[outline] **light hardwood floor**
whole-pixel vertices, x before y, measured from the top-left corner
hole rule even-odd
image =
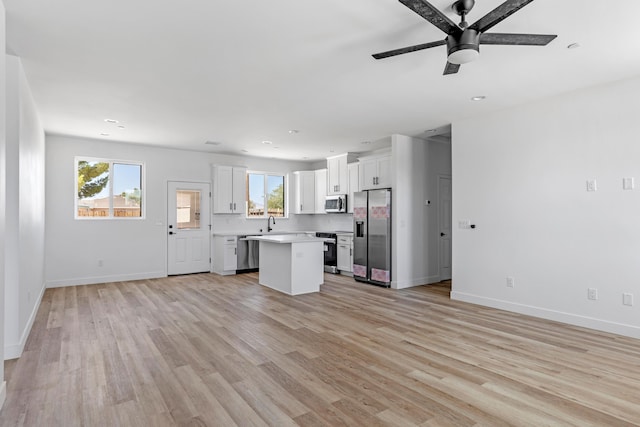
[[[206,274],[141,281],[51,289],[46,292],[22,358],[6,363],[8,397],[0,416],[0,425],[57,426],[190,426],[317,425],[466,426],[543,425],[610,426],[640,425],[640,341],[449,300],[448,285],[426,286],[398,291],[360,284],[344,276],[326,275],[320,293],[291,297],[258,285],[256,273],[228,277]]]

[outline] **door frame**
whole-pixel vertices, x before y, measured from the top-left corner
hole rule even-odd
[[[438,256],[438,276],[440,281],[452,279],[453,267],[452,263],[453,241],[453,222],[452,211],[451,209],[450,227],[451,225],[450,238],[450,247],[451,251],[450,258],[450,268],[451,272],[450,277],[444,279],[442,272],[443,257],[440,232],[441,233],[443,226],[440,213],[442,197],[441,181],[445,179],[450,181],[450,186],[451,190],[450,195],[451,203],[453,206],[452,193],[452,175],[444,174],[438,174],[437,177],[437,229],[436,233]]]
[[[182,183],[186,185],[192,184],[201,185],[208,185],[209,191],[207,204],[208,203],[209,214],[207,219],[209,223],[205,225],[205,228],[208,224],[207,243],[209,258],[209,271],[212,271],[212,237],[211,233],[212,227],[212,183],[209,181],[185,180],[178,179],[172,180],[170,179],[166,181],[165,192],[166,197],[165,201],[166,215],[165,234],[166,232],[165,249],[165,273],[168,278],[169,274],[169,246],[170,242],[169,235],[169,213],[169,186],[173,183]]]

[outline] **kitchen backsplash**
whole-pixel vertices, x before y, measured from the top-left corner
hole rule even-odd
[[[276,223],[272,227],[274,232],[283,231],[350,231],[353,227],[352,223],[353,217],[351,214],[300,215],[299,215],[290,214],[288,218],[275,218]],[[241,215],[212,215],[212,228],[213,232],[226,232],[231,231],[236,232],[257,233],[261,229],[266,232],[267,224],[267,219],[248,219]]]

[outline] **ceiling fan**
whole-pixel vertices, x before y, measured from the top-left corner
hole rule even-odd
[[[558,36],[556,35],[493,33],[485,33],[491,28],[533,1],[534,0],[508,0],[503,3],[471,25],[466,22],[466,17],[475,4],[475,0],[458,0],[453,3],[452,8],[461,18],[461,23],[457,25],[426,0],[398,0],[403,4],[447,34],[446,39],[383,52],[372,55],[375,59],[381,59],[447,44],[448,55],[447,62],[443,75],[458,73],[460,65],[475,60],[479,57],[479,44],[500,45],[518,45],[545,46]]]

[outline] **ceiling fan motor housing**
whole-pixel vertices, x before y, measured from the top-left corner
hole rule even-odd
[[[479,55],[479,45],[480,33],[475,30],[468,28],[458,35],[447,35],[448,62],[454,64],[463,64],[477,59]]]

